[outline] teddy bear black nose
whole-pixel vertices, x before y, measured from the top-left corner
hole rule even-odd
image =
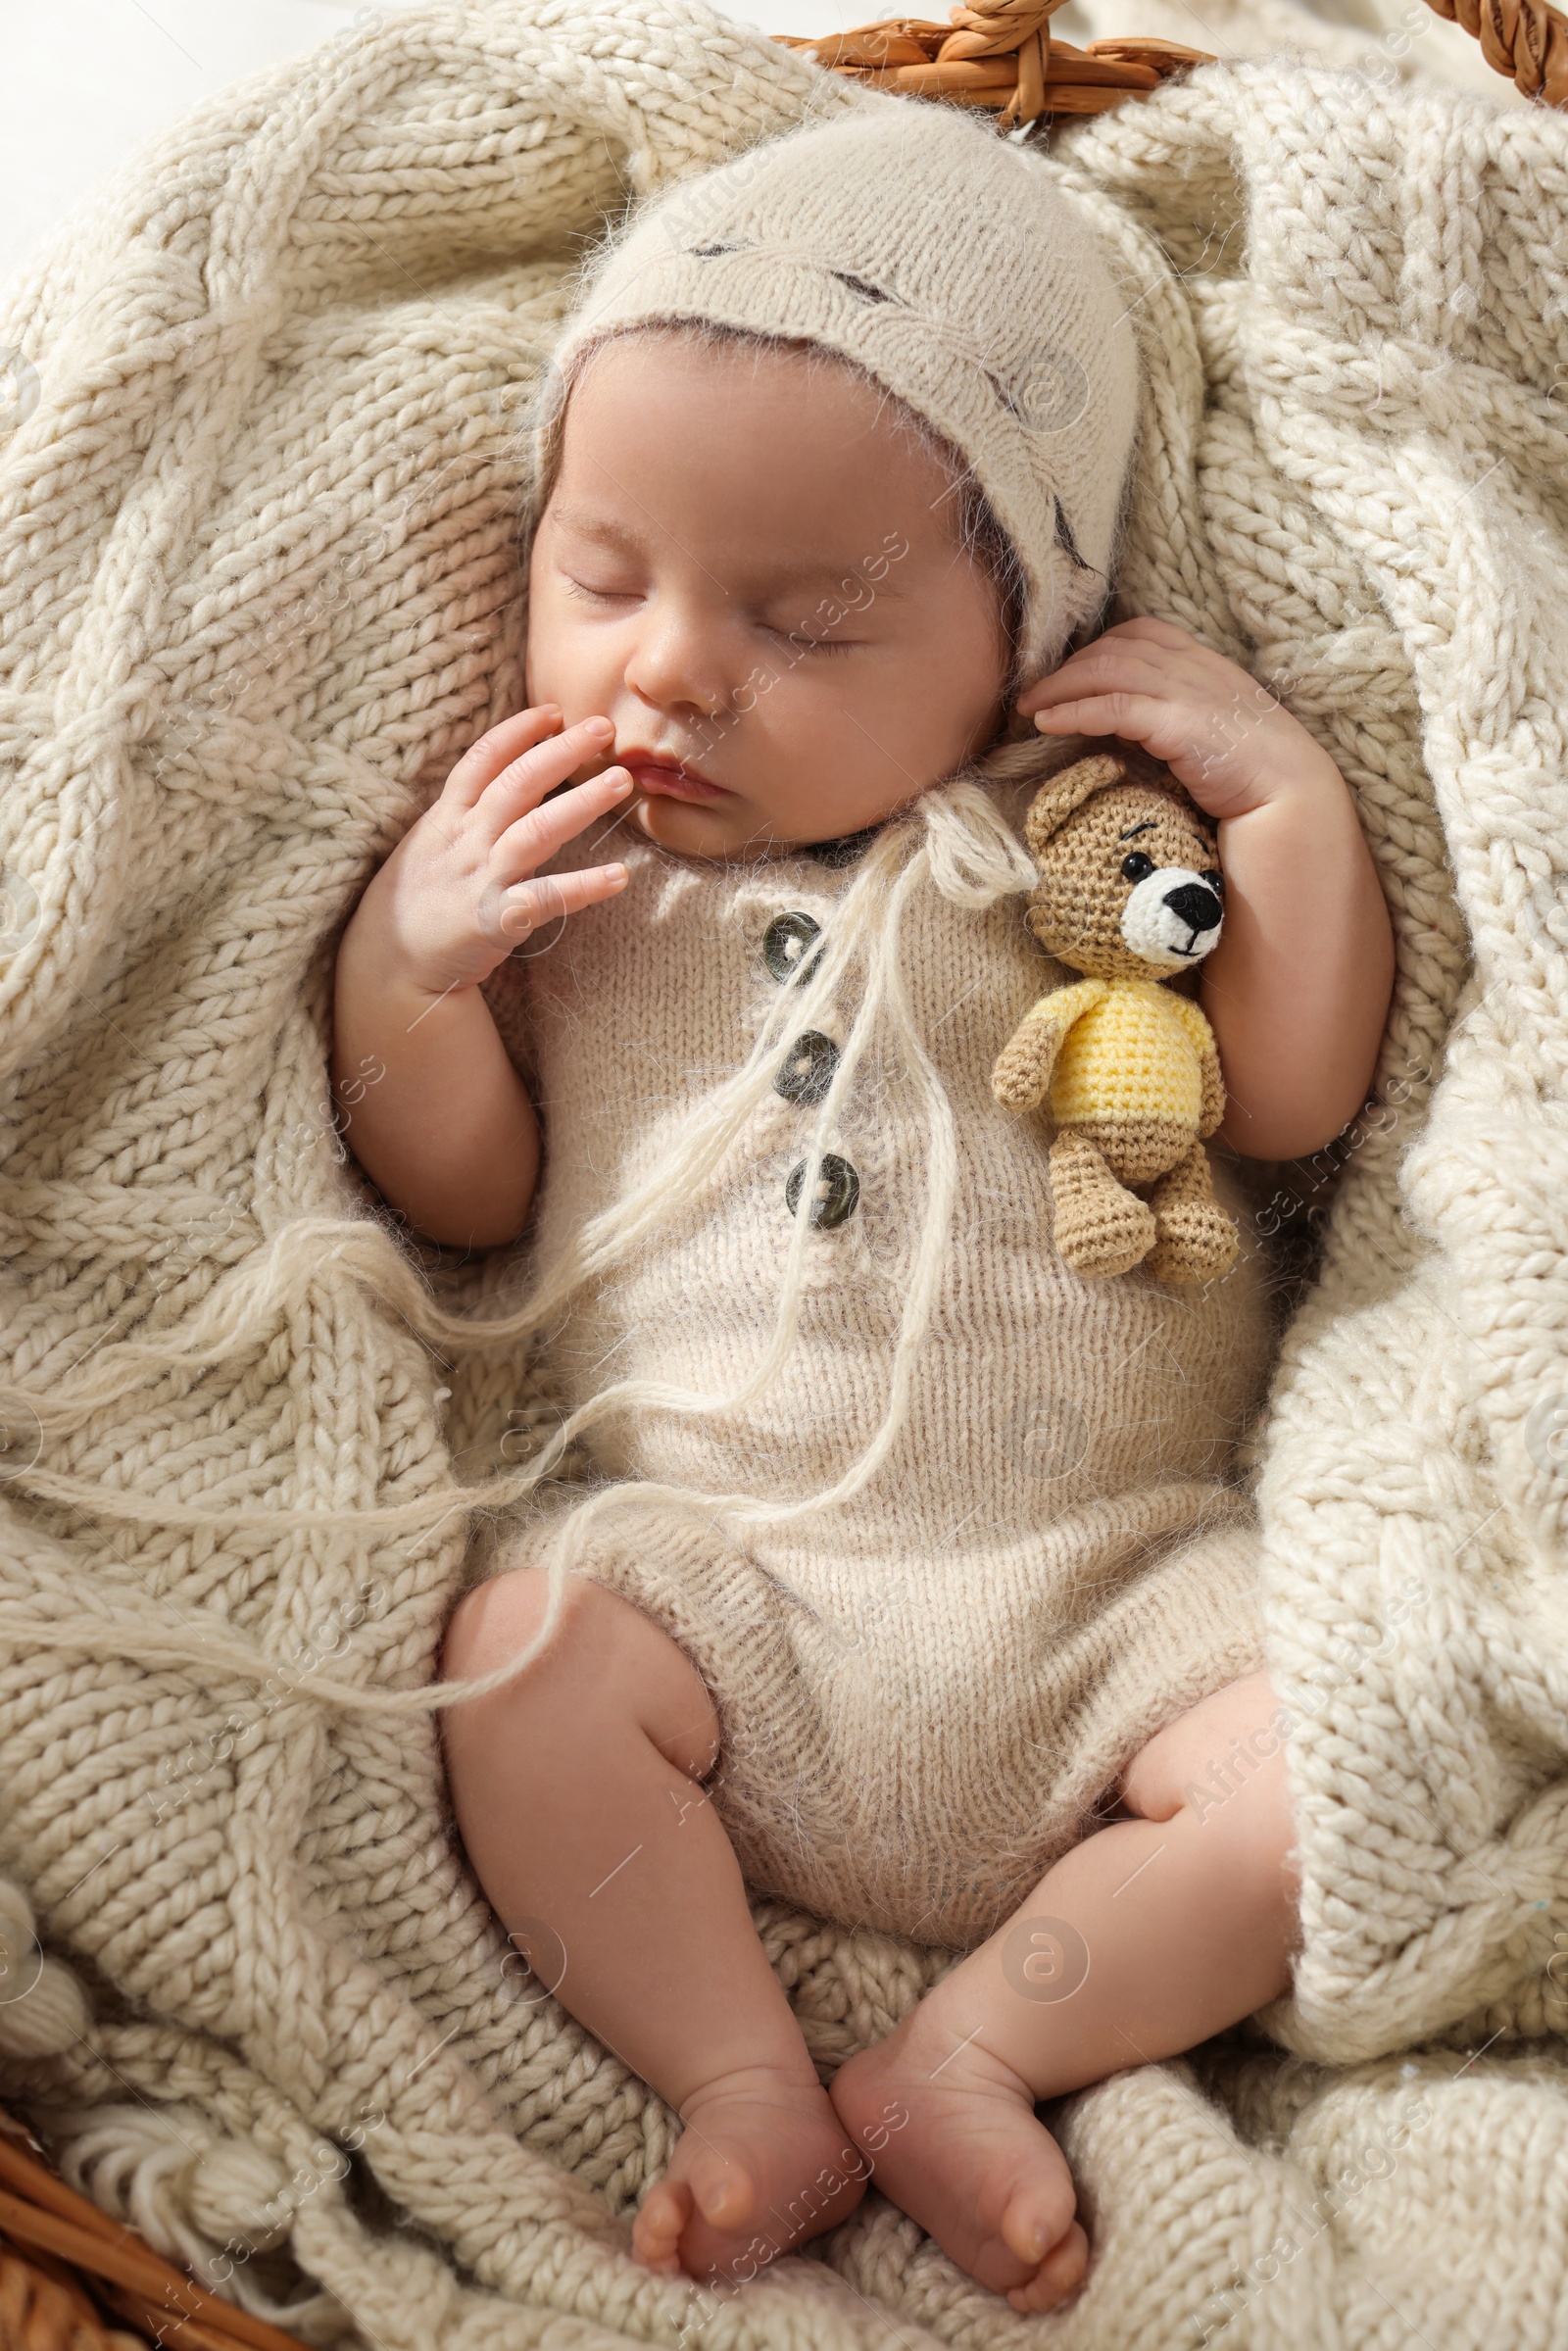
[[[1190,881],[1167,893],[1163,901],[1196,934],[1218,926],[1222,918],[1222,907],[1218,896],[1203,884]]]

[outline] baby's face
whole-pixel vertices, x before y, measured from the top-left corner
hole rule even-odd
[[[639,786],[631,820],[664,847],[694,856],[742,857],[853,833],[876,823],[952,771],[993,735],[1009,665],[994,585],[956,543],[956,497],[933,459],[879,419],[876,391],[837,366],[733,344],[705,352],[674,334],[653,332],[612,341],[593,356],[569,398],[560,471],[531,552],[526,667],[527,703],[558,703],[566,725],[600,714],[614,724],[614,746],[574,772],[574,782],[623,764]]]

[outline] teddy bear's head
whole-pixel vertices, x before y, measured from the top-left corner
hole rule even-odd
[[[1197,964],[1220,938],[1224,885],[1218,864],[1216,828],[1167,769],[1142,753],[1116,749],[1081,759],[1052,778],[1035,797],[1026,819],[1026,840],[1040,874],[1025,917],[1046,952],[1081,974],[1104,978],[1160,976]]]

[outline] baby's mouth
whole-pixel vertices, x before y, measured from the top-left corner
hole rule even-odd
[[[709,803],[728,797],[722,788],[710,782],[689,762],[682,762],[634,749],[618,756],[616,762],[627,769],[639,791],[649,795]]]

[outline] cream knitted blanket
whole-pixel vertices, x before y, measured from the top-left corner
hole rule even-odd
[[[354,1690],[418,1690],[461,1570],[465,1528],[448,1490],[526,1453],[545,1406],[506,1360],[438,1355],[338,1160],[322,1062],[332,934],[363,880],[467,741],[519,699],[516,424],[561,311],[566,267],[623,194],[692,171],[811,109],[873,103],[689,0],[497,0],[394,19],[203,106],[70,224],[13,288],[0,327],[19,419],[0,451],[5,1333],[0,1796],[6,1872],[0,2092],[29,2105],[83,2184],[230,2294],[315,2342],[384,2347],[1004,2345],[1550,2346],[1567,2340],[1568,2064],[1568,1715],[1561,1543],[1568,1493],[1568,122],[1283,61],[1214,69],[1065,135],[1057,154],[1126,268],[1152,380],[1123,607],[1167,612],[1278,685],[1349,778],[1397,921],[1400,977],[1374,1107],[1318,1165],[1285,1172],[1265,1220],[1320,1235],[1321,1271],[1289,1335],[1258,1457],[1270,1651],[1295,1731],[1307,1937],[1294,1999],[1190,2062],[1133,2070],[1067,2103],[1059,2119],[1098,2247],[1088,2290],[1061,2321],[1024,2321],[965,2279],[874,2192],[839,2232],[727,2299],[649,2277],[627,2254],[628,2212],[671,2148],[671,2116],[509,1952],[448,1835],[430,1718],[352,1710]],[[757,1922],[823,2070],[892,2026],[946,1961],[768,1905]]]

